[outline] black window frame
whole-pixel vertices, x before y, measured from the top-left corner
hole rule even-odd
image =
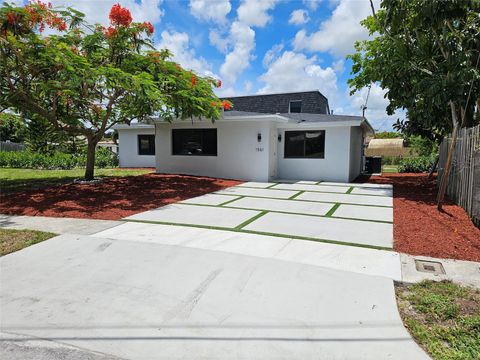
[[[289,113],[302,113],[302,100],[290,100],[289,103]],[[300,103],[299,111],[294,111],[290,110],[292,109],[292,103]]]
[[[156,151],[155,146],[155,135],[153,134],[138,134],[137,137],[137,141],[138,145],[137,147],[138,155],[141,156],[154,156]],[[142,139],[147,139],[149,143],[148,149],[142,149]]]
[[[218,157],[218,133],[217,128],[188,128],[186,129],[172,129],[171,134],[171,152],[172,156],[191,156],[214,157]],[[182,133],[184,134],[183,136],[189,132],[191,133],[200,132],[200,142],[203,149],[203,144],[207,137],[214,138],[216,142],[212,145],[208,147],[215,150],[207,153],[184,153],[176,151],[178,147],[175,143],[176,136]]]
[[[326,130],[292,130],[290,131],[285,131],[284,138],[284,159],[325,159],[325,148]],[[323,143],[322,141],[323,149],[320,151],[314,152],[310,155],[307,154],[308,147],[308,139],[306,135],[308,133],[321,133],[320,137],[323,137]],[[303,135],[303,155],[295,154],[291,155],[292,149],[288,142],[292,136],[298,136]],[[315,155],[316,152],[319,155]]]

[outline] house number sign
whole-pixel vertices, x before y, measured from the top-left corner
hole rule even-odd
[[[259,152],[263,152],[264,150],[264,148],[262,147],[256,147],[256,151]]]

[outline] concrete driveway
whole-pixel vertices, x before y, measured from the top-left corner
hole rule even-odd
[[[391,246],[391,188],[300,182],[296,184],[268,184],[250,183],[130,217],[133,222],[108,229],[92,236],[64,235],[1,258],[1,337],[0,356],[13,359],[19,352],[5,352],[15,344],[40,338],[122,358],[137,359],[378,359],[424,359],[428,358],[410,337],[401,322],[396,306],[392,280],[398,276],[400,265],[397,255],[385,249]],[[374,235],[375,231],[383,232],[385,237]],[[373,241],[364,233],[372,234]]]

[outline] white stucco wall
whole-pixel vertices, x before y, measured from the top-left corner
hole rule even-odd
[[[362,157],[363,135],[363,131],[360,126],[350,127],[350,157],[349,176],[349,180],[352,181],[361,174],[362,161]]]
[[[153,125],[151,126],[140,128],[119,128],[117,129],[119,136],[119,159],[120,167],[155,167],[155,155],[138,155],[138,135],[155,135],[155,130]],[[156,153],[159,151],[156,148]]]
[[[158,173],[173,173],[208,176],[243,180],[262,181],[268,181],[270,169],[269,164],[269,155],[271,140],[271,131],[272,121],[237,121],[233,120],[225,121],[218,121],[213,124],[209,121],[185,121],[171,124],[165,123],[156,123],[156,168]],[[202,156],[172,155],[172,137],[171,128],[217,128],[217,156]],[[261,142],[256,141],[258,132],[262,134]]]
[[[289,128],[282,128],[278,130],[282,135],[282,140],[278,144],[278,178],[288,180],[336,181],[341,182],[348,182],[350,178],[349,158],[350,154],[350,126],[334,127],[323,127],[319,126],[315,127],[290,126]],[[284,148],[285,130],[325,130],[325,159],[284,159]]]

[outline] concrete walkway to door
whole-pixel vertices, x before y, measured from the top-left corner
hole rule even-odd
[[[174,204],[128,217],[126,224],[98,233],[100,237],[175,245],[292,261],[371,275],[385,276],[395,280],[401,280],[400,256],[391,250],[393,243],[393,218],[392,187],[388,185],[321,183],[300,181],[294,184],[249,182],[217,192],[193,198]]]
[[[276,184],[249,183],[129,217],[125,223],[89,236],[66,234],[0,258],[2,291],[0,300],[3,341],[11,345],[22,334],[22,341],[40,338],[127,359],[229,359],[317,359],[319,355],[331,359],[428,359],[403,326],[397,310],[392,279],[401,279],[398,254],[392,252],[391,188],[351,185],[299,182],[294,184]]]

